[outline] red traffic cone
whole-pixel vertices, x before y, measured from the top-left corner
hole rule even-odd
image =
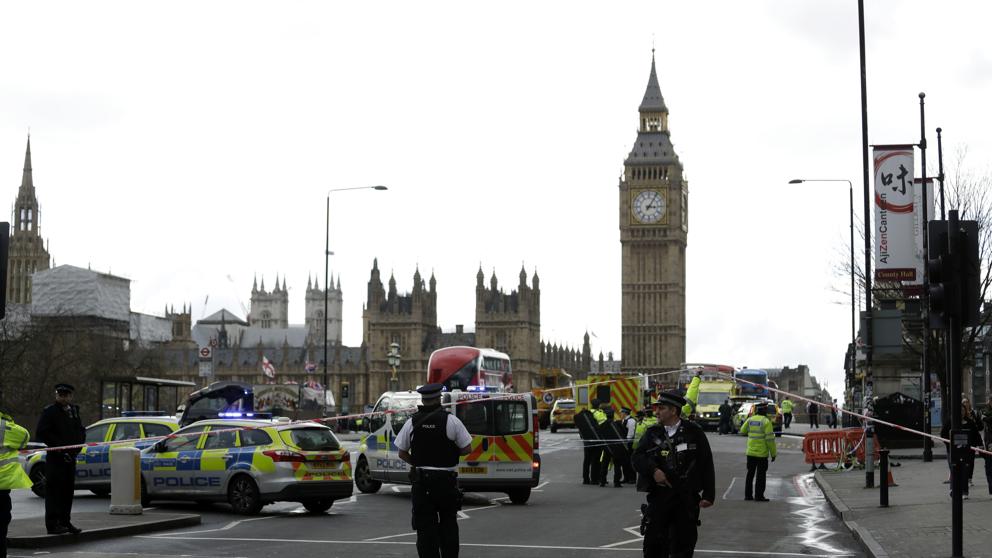
[[[899,486],[895,483],[891,470],[888,470],[887,479],[887,486],[891,487],[895,487]]]

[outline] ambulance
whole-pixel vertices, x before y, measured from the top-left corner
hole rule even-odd
[[[529,498],[532,488],[538,486],[540,475],[539,432],[536,402],[532,394],[506,393],[487,391],[481,386],[469,386],[470,390],[442,392],[442,405],[462,421],[472,436],[471,452],[461,457],[458,469],[458,484],[465,491],[506,493],[513,504],[525,504]],[[355,484],[362,493],[376,493],[384,483],[409,484],[409,465],[399,458],[395,440],[403,425],[417,410],[422,398],[416,391],[385,392],[378,400],[369,419],[364,420],[367,432],[361,439],[354,469]]]

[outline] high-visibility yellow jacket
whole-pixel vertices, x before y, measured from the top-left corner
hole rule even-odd
[[[682,408],[681,413],[682,417],[687,418],[693,414],[697,405],[699,391],[699,387],[701,380],[699,376],[694,376],[686,390],[685,398],[687,402]]]
[[[771,421],[765,416],[756,414],[746,419],[741,426],[740,433],[748,436],[746,455],[756,457],[776,457],[777,453],[775,440],[774,427]]]
[[[604,424],[607,420],[607,416],[605,412],[600,409],[592,409],[591,412],[598,425]]]
[[[15,423],[13,419],[8,415],[0,413],[0,490],[4,490],[30,488],[33,483],[23,469],[18,460],[18,452],[26,447],[30,437],[28,431]]]
[[[781,403],[781,410],[783,414],[788,413],[792,413],[794,405],[790,399],[786,398]]]
[[[657,418],[651,415],[650,417],[646,417],[636,425],[634,438],[632,446],[636,448],[641,438],[649,427],[657,424]]]

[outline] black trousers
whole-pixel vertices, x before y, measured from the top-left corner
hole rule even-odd
[[[611,452],[603,445],[600,455],[600,467],[598,480],[599,484],[606,484],[611,463],[614,463],[615,477],[616,475],[616,465],[613,461]]]
[[[48,529],[69,525],[73,501],[75,472],[75,456],[70,456],[62,452],[52,452],[46,456],[45,472],[46,478],[45,524]]]
[[[600,476],[600,460],[602,452],[602,447],[598,442],[592,441],[584,441],[584,448],[582,475],[584,483],[598,483]]]
[[[12,517],[11,512],[12,507],[9,489],[0,490],[0,558],[6,558],[7,554],[7,536],[10,522]]]
[[[720,421],[718,425],[718,434],[730,434],[732,430],[731,420],[729,417],[725,418],[721,417]]]
[[[698,524],[699,510],[698,503],[679,498],[673,498],[667,501],[650,503],[642,509],[643,516],[643,558],[692,558],[698,537]]]
[[[784,413],[783,416],[784,424],[784,428],[789,428],[791,424],[793,416],[794,415],[790,412],[788,413]]]
[[[761,457],[747,456],[747,472],[745,484],[745,499],[758,498],[764,498],[764,494],[766,482],[766,474],[769,461],[767,457]]]
[[[457,513],[461,508],[461,493],[457,486],[457,475],[452,472],[419,469],[419,478],[412,486],[413,526],[417,533],[417,541],[416,545],[419,558],[457,558],[459,551],[459,531],[457,523]]]
[[[819,426],[818,413],[810,413],[809,416],[809,424],[811,428],[815,427],[818,428]]]

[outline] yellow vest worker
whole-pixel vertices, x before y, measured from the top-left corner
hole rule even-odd
[[[783,428],[790,428],[791,423],[793,416],[793,411],[794,405],[792,401],[787,397],[781,402],[780,407],[783,414]]]
[[[6,544],[9,525],[11,518],[11,506],[10,490],[31,488],[32,482],[18,461],[18,452],[26,447],[30,437],[28,431],[14,422],[13,418],[6,414],[0,412],[0,556],[6,556]]]
[[[697,405],[699,390],[699,386],[701,381],[699,376],[694,376],[690,382],[687,388],[685,396],[687,403],[682,407],[681,412],[682,417],[687,418],[691,417],[694,413]]]
[[[769,501],[764,495],[769,458],[774,461],[777,454],[773,424],[765,415],[768,410],[768,405],[760,405],[755,407],[755,413],[744,421],[739,432],[748,436],[748,441],[746,453],[747,465],[747,474],[745,484],[745,500],[752,500],[760,502]]]

